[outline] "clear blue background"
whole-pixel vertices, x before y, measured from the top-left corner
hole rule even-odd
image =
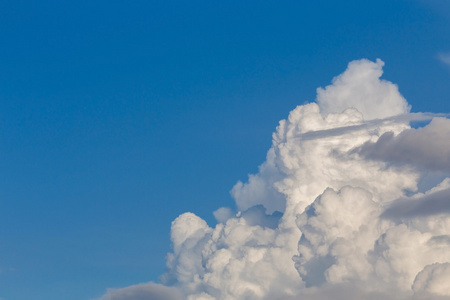
[[[234,206],[229,191],[237,180],[245,180],[248,173],[256,172],[271,143],[271,134],[280,120],[297,105],[314,100],[317,87],[328,85],[333,77],[344,71],[349,61],[362,58],[380,58],[386,62],[384,78],[396,83],[415,111],[450,112],[450,67],[437,59],[438,53],[450,51],[450,5],[448,0],[305,1],[37,1],[5,0],[0,2],[0,294],[1,300],[61,300],[90,299],[102,295],[107,288],[125,286],[157,279],[165,268],[165,255],[170,249],[169,233],[171,221],[184,211],[194,212],[214,225],[213,211],[222,206]]]

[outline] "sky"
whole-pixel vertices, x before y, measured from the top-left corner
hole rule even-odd
[[[449,207],[442,198],[448,197],[448,132],[448,123],[443,115],[424,116],[419,113],[450,113],[450,4],[447,0],[329,1],[6,1],[0,2],[0,196],[0,296],[1,300],[44,299],[122,299],[120,287],[144,293],[167,293],[200,299],[207,294],[218,299],[268,297],[282,291],[283,297],[312,296],[312,289],[297,290],[297,280],[313,287],[330,284],[316,293],[324,295],[338,289],[344,296],[349,290],[340,285],[347,255],[329,246],[336,240],[323,241],[332,253],[308,259],[306,253],[318,253],[324,249],[312,242],[316,233],[340,226],[326,223],[326,211],[339,200],[352,207],[355,194],[371,209],[366,217],[383,229],[384,241],[373,231],[359,238],[394,250],[391,258],[383,258],[386,265],[394,265],[392,256],[403,254],[388,237],[414,241],[407,233],[431,242],[429,248],[410,247],[439,258],[440,265],[424,264],[403,276],[386,271],[400,282],[393,288],[402,290],[417,278],[414,291],[439,292],[439,284],[427,286],[435,273],[449,276],[448,258],[437,250],[450,233],[436,232],[421,223]],[[185,245],[186,235],[203,233],[196,245],[219,243],[209,236],[230,220],[230,229],[244,222],[243,233],[253,226],[260,231],[265,249],[273,249],[276,238],[289,240],[285,253],[271,255],[265,269],[286,280],[266,291],[253,287],[252,295],[233,291],[224,283],[223,292],[205,280],[193,289],[193,279],[180,277],[179,268],[193,275],[197,271],[182,265],[182,257],[195,262],[199,254]],[[365,182],[344,174],[339,156],[357,169],[368,169],[389,179],[386,183],[362,174]],[[307,186],[299,170],[316,170],[317,156],[330,164],[326,166],[334,179],[318,177]],[[296,190],[280,183],[286,178],[309,191],[303,202],[295,202]],[[339,258],[326,274],[314,266],[331,255]],[[292,269],[272,271],[280,254],[284,265],[292,262]],[[317,210],[324,206],[323,217],[304,210],[311,204]],[[398,115],[420,124],[421,129],[410,128]],[[321,138],[339,146],[328,148],[317,142]],[[233,258],[243,246],[236,237],[236,252],[227,253]],[[282,228],[296,231],[291,235],[278,235]],[[298,155],[312,164],[291,162]],[[216,262],[215,249],[204,261]],[[316,149],[331,149],[336,156],[329,156]],[[300,241],[300,232],[311,230],[310,236]],[[199,232],[182,232],[187,223]],[[279,126],[281,120],[298,135]],[[361,158],[361,164],[353,165],[354,154]],[[288,145],[292,151],[283,152],[280,145]],[[379,277],[366,273],[372,283]],[[439,218],[447,225],[448,214]],[[336,120],[323,118],[336,113]],[[317,126],[302,123],[311,119]]]

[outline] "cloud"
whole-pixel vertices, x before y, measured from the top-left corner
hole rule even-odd
[[[447,65],[450,65],[450,53],[439,53],[438,55],[438,59],[443,63]]]
[[[450,170],[450,120],[443,118],[434,118],[431,123],[422,128],[415,129],[411,128],[403,131],[397,135],[392,132],[385,133],[375,142],[368,142],[354,150],[367,158],[385,161],[395,165],[399,165],[406,164],[422,168],[433,170]]]
[[[172,287],[168,287],[163,285],[150,282],[131,286],[119,289],[109,289],[106,294],[102,296],[99,300],[182,300],[183,298],[181,294],[177,289]]]
[[[387,209],[386,209],[382,215],[382,217],[391,219],[396,220],[402,218],[413,218],[423,216],[430,216],[440,214],[450,214],[450,188],[444,190],[427,195],[420,198],[412,199],[402,199],[395,202]]]
[[[159,280],[172,292],[176,289],[186,300],[281,299],[431,299],[448,298],[450,294],[443,282],[448,282],[450,227],[449,200],[450,178],[424,193],[418,191],[418,184],[432,169],[448,174],[450,151],[450,124],[446,114],[409,113],[409,106],[394,83],[381,79],[383,63],[380,59],[373,62],[364,59],[349,63],[347,70],[333,80],[331,85],[318,89],[316,102],[295,107],[286,120],[281,120],[273,136],[272,145],[258,173],[250,175],[247,182],[238,182],[231,191],[237,210],[222,207],[213,213],[219,223],[212,227],[193,213],[185,213],[173,221],[171,229],[172,252],[167,255],[167,270]],[[136,299],[133,293],[145,286],[138,286],[107,292],[111,295],[123,295],[121,299]],[[417,129],[410,128],[409,122],[414,120],[432,120],[427,126]],[[149,291],[156,292],[156,284],[150,284]],[[134,291],[127,297],[125,290]]]
[[[364,189],[347,186],[338,191],[328,189],[313,202],[297,219],[298,225],[303,234],[299,242],[298,250],[299,254],[295,257],[296,265],[300,275],[306,283],[310,282],[312,286],[319,286],[323,284],[342,285],[351,285],[362,288],[368,293],[379,291],[383,292],[388,291],[392,296],[396,290],[396,296],[400,297],[411,292],[411,286],[418,274],[424,270],[427,265],[438,262],[443,263],[450,260],[446,236],[438,234],[449,233],[445,230],[435,228],[449,224],[449,215],[436,218],[426,212],[420,215],[431,228],[427,228],[420,222],[403,223],[392,215],[390,221],[380,217],[383,212],[383,204],[376,201],[371,193]],[[417,215],[409,215],[410,219]]]
[[[329,188],[321,195],[301,214],[297,218],[297,224],[302,233],[298,246],[299,255],[295,256],[296,266],[304,282],[310,286],[319,286],[325,283],[342,283],[355,279],[362,280],[370,278],[373,267],[367,259],[366,254],[372,249],[374,242],[380,235],[378,227],[378,216],[380,212],[380,204],[375,202],[371,193],[366,190],[345,185],[339,192]]]
[[[390,124],[401,123],[408,123],[414,121],[428,121],[438,117],[444,118],[450,116],[449,114],[437,113],[409,113],[395,116],[382,119],[376,119],[369,121],[364,121],[359,124],[328,129],[312,131],[309,131],[298,136],[303,140],[319,139],[328,137],[339,136],[355,131],[363,129],[371,130],[375,130],[381,126],[386,126]]]
[[[450,263],[435,263],[425,267],[417,276],[415,280],[412,289],[418,293],[428,292],[429,293],[439,295],[450,295]]]
[[[349,64],[347,70],[342,74],[334,78],[332,84],[328,86],[324,89],[320,88],[317,91],[317,101],[324,115],[331,113],[341,113],[346,109],[352,107],[361,112],[366,120],[381,118],[402,114],[409,112],[409,107],[405,99],[399,92],[397,86],[390,82],[379,79],[383,73],[382,68],[385,63],[378,58],[375,63],[368,60],[362,60],[354,61]]]
[[[286,201],[284,195],[278,191],[272,183],[276,182],[282,178],[283,174],[278,169],[274,160],[276,156],[275,152],[272,149],[268,151],[266,162],[259,167],[259,173],[256,175],[249,175],[248,183],[237,182],[231,191],[231,194],[234,199],[239,210],[246,210],[253,206],[261,204],[271,213],[275,211],[284,211],[286,205]]]
[[[350,284],[343,284],[337,285],[327,284],[318,288],[310,288],[302,290],[300,294],[291,297],[275,298],[278,300],[331,300],[329,299],[338,300],[381,300],[379,299],[388,300],[448,300],[448,296],[440,296],[435,293],[419,292],[417,294],[407,293],[398,294],[398,291],[374,291],[370,292],[366,291],[360,287]],[[263,300],[273,300],[272,296]]]
[[[213,212],[213,214],[214,216],[219,223],[224,223],[229,219],[235,216],[235,214],[232,209],[231,209],[227,207],[222,207]]]

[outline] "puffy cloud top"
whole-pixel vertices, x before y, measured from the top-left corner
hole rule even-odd
[[[379,79],[383,73],[382,68],[385,63],[378,58],[375,63],[368,60],[363,59],[349,63],[347,70],[343,73],[333,79],[332,84],[323,89],[318,87],[317,94],[317,102],[321,109],[322,114],[326,115],[330,113],[341,113],[346,109],[350,107],[355,108],[363,114],[365,120],[378,119],[408,113],[409,107],[404,97],[400,94],[396,85],[388,81]]]

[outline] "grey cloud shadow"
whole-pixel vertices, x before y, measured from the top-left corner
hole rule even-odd
[[[450,188],[443,190],[415,199],[400,199],[394,202],[382,213],[381,217],[387,219],[393,220],[397,220],[403,218],[407,218],[424,217],[433,215],[444,214],[450,214]]]
[[[357,153],[365,158],[373,160],[383,161],[391,165],[398,166],[408,165],[420,169],[434,171],[450,171],[450,120],[445,118],[434,118],[427,126],[416,129],[411,128],[402,132],[396,136],[391,132],[384,133],[375,143],[368,142],[357,148],[352,150],[352,153]]]

